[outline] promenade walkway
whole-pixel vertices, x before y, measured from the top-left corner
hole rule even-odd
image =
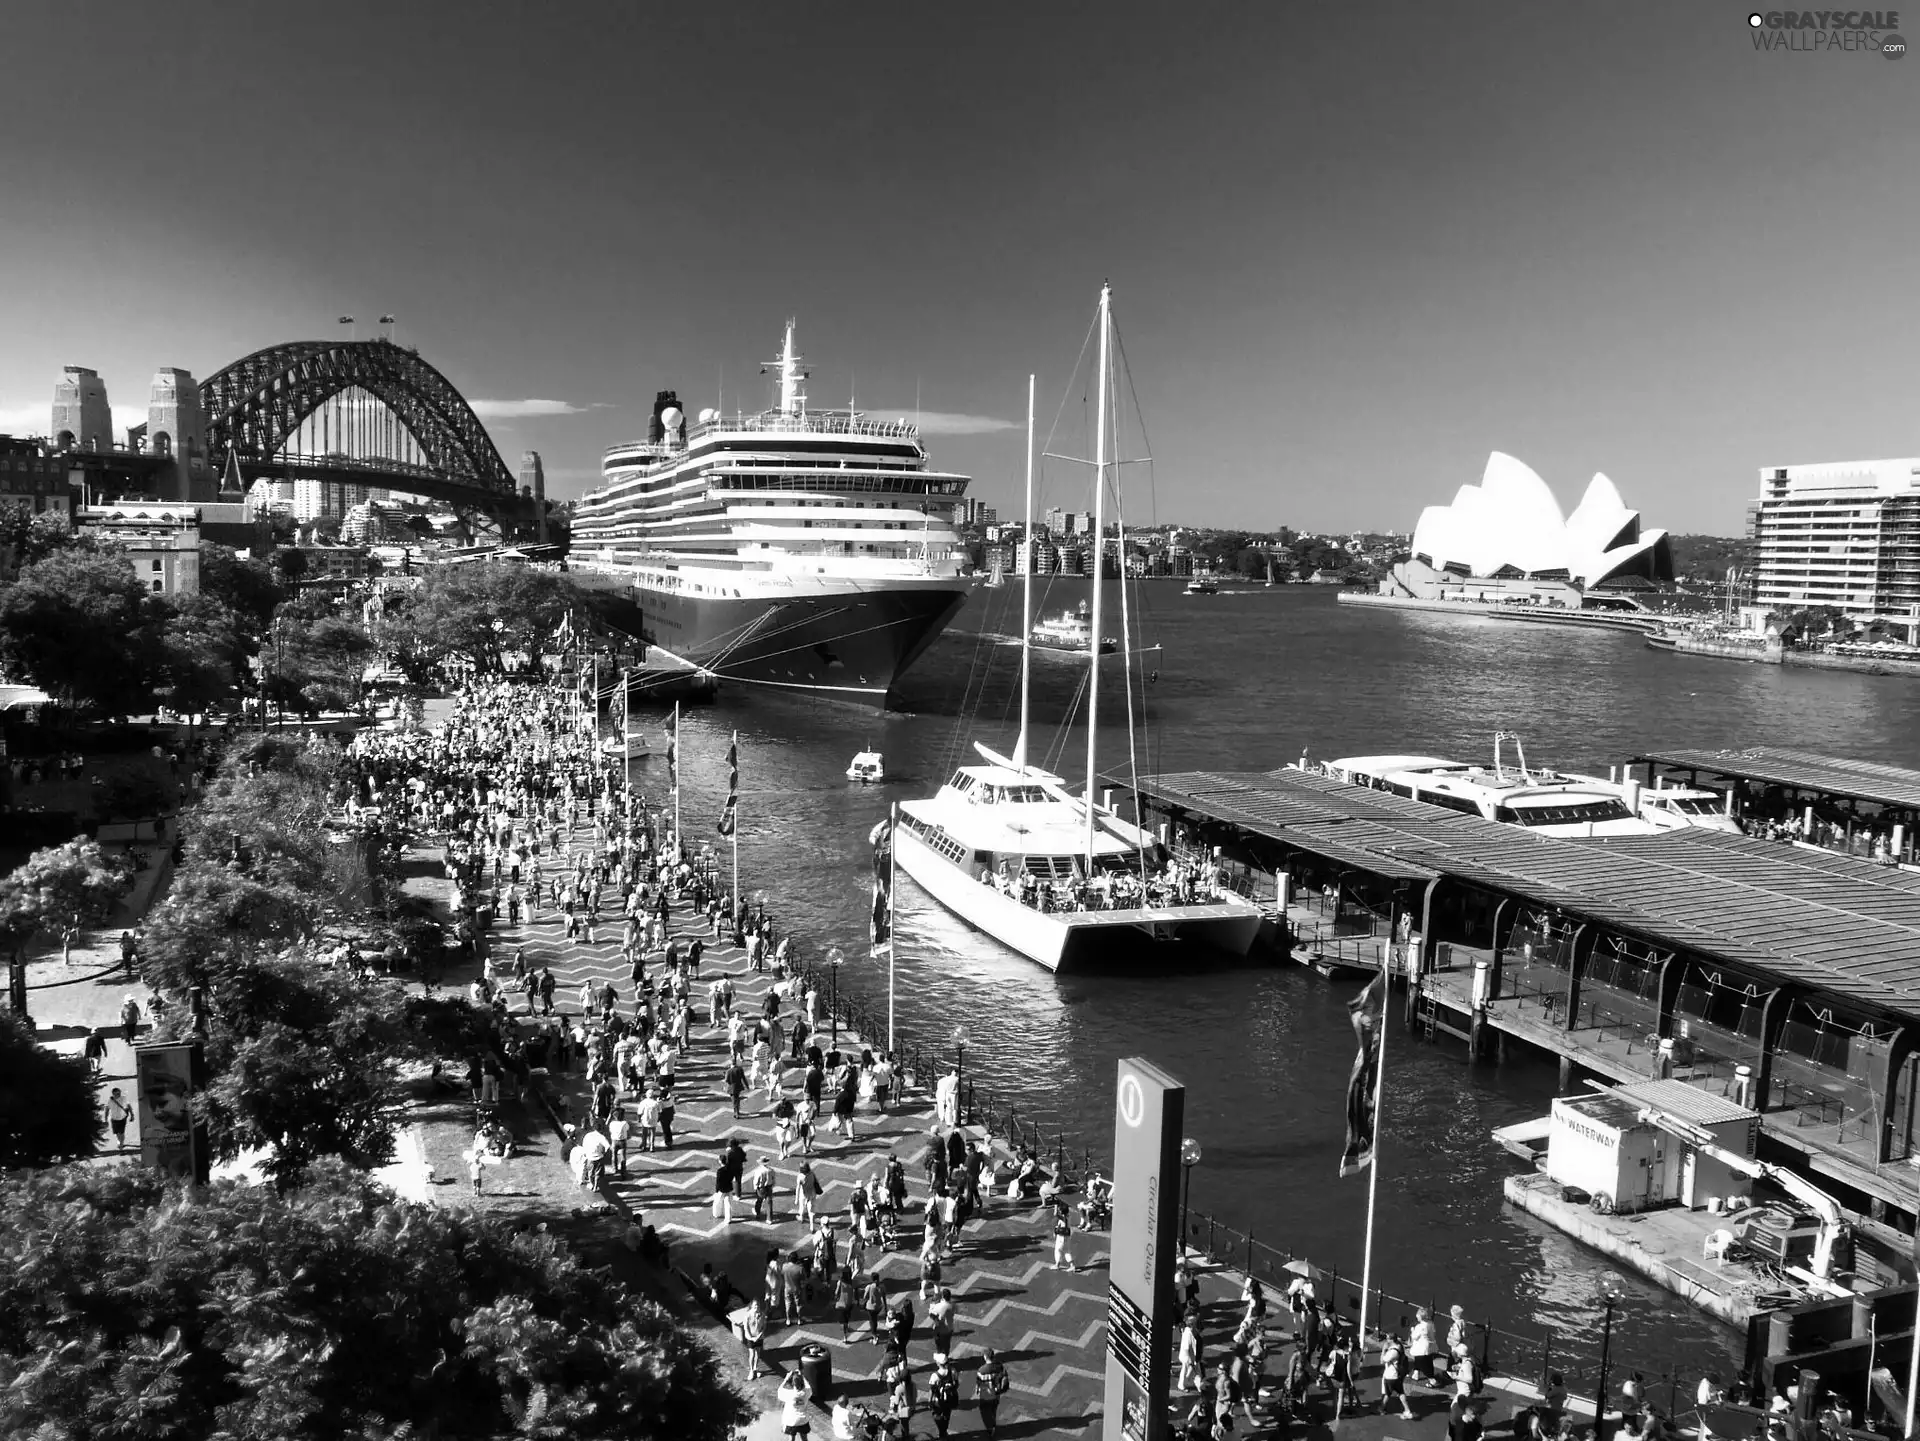
[[[747,1093],[737,1120],[723,1084],[728,1052],[725,1030],[707,1026],[704,987],[719,973],[732,977],[736,1010],[758,1017],[773,975],[750,970],[744,952],[711,936],[706,921],[676,903],[671,930],[684,952],[692,938],[704,940],[697,1019],[677,1073],[674,1148],[632,1154],[626,1178],[609,1173],[609,1195],[669,1243],[674,1267],[693,1276],[709,1263],[748,1298],[761,1295],[769,1250],[790,1251],[807,1240],[810,1231],[798,1218],[794,1181],[798,1158],[780,1161],[765,1089]],[[968,1223],[943,1279],[959,1308],[952,1358],[967,1400],[983,1350],[991,1345],[1010,1369],[1011,1387],[999,1413],[1003,1437],[1083,1434],[1095,1424],[1105,1380],[1106,1234],[1077,1234],[1071,1248],[1077,1271],[1051,1270],[1052,1217],[1046,1207],[1001,1196]],[[918,1285],[919,1213],[928,1192],[922,1162],[929,1140],[938,1134],[931,1095],[916,1084],[885,1114],[863,1102],[851,1142],[820,1125],[811,1162],[825,1193],[816,1201],[817,1214],[837,1216],[841,1259],[845,1257],[848,1197],[897,1154],[906,1168],[911,1195],[895,1250],[868,1252],[869,1270],[884,1281],[890,1305],[911,1294],[917,1319],[907,1357],[922,1395],[932,1364],[932,1339]],[[496,963],[524,946],[530,967],[551,966],[556,978],[555,1011],[577,1016],[582,985],[614,985],[625,1014],[634,994],[617,920],[605,915],[592,945],[567,940],[561,913],[543,909],[535,922],[495,928]],[[836,1387],[876,1408],[882,1406],[882,1348],[866,1338],[864,1317],[855,1316],[853,1342],[845,1341],[827,1291],[817,1285],[797,1327],[769,1326],[765,1356],[775,1366],[790,1369],[810,1342],[828,1350]],[[723,1148],[735,1137],[746,1147],[749,1168],[771,1157],[779,1180],[771,1221],[754,1221],[751,1202],[736,1204],[732,1223],[711,1216],[713,1177]],[[561,1079],[576,1118],[590,1109],[583,1070]],[[798,1095],[803,1066],[787,1057],[784,1078],[788,1095]],[[840,1029],[841,1047],[874,1042]],[[784,1003],[781,1014],[790,1021],[798,1003]],[[964,1432],[978,1419],[956,1422]]]

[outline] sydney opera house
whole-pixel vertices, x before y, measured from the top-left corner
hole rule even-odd
[[[1665,530],[1642,531],[1639,514],[1627,508],[1610,479],[1596,473],[1575,510],[1565,516],[1548,486],[1530,467],[1508,454],[1493,452],[1478,485],[1463,485],[1450,504],[1426,507],[1419,518],[1411,543],[1412,560],[1394,568],[1394,576],[1380,587],[1384,593],[1435,599],[1520,600],[1580,606],[1594,590],[1620,592],[1672,579],[1672,561]]]

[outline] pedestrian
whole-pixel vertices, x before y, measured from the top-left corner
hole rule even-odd
[[[796,1368],[786,1374],[778,1389],[777,1397],[782,1407],[781,1421],[785,1437],[790,1441],[803,1441],[810,1433],[810,1421],[804,1408],[811,1395],[810,1387],[801,1372]]]
[[[129,994],[124,998],[120,1013],[124,1042],[131,1047],[135,1042],[141,1015],[139,1004],[133,995]]]
[[[980,1413],[981,1429],[990,1441],[997,1437],[998,1407],[1009,1386],[1009,1379],[1005,1368],[992,1348],[987,1348],[980,1366],[975,1375],[975,1400]]]
[[[1410,1331],[1408,1349],[1412,1373],[1424,1382],[1431,1383],[1433,1379],[1433,1366],[1436,1343],[1435,1329],[1430,1312],[1426,1307],[1416,1309],[1415,1323]]]
[[[110,1090],[106,1105],[106,1114],[109,1125],[113,1133],[116,1150],[124,1150],[126,1128],[133,1115],[132,1109],[125,1100],[119,1086]]]
[[[731,1224],[733,1219],[732,1204],[733,1181],[731,1161],[724,1153],[716,1165],[713,1178],[713,1190],[711,1212],[712,1218]]]
[[[1175,1390],[1180,1393],[1195,1392],[1200,1378],[1202,1357],[1198,1314],[1188,1311],[1184,1319],[1178,1342],[1177,1354],[1179,1367]]]
[[[1077,1270],[1069,1249],[1071,1230],[1068,1206],[1063,1198],[1056,1196],[1053,1202],[1054,1217],[1053,1222],[1053,1270],[1065,1269],[1070,1271]]]
[[[858,1304],[858,1288],[852,1284],[852,1266],[840,1266],[839,1273],[833,1280],[833,1309],[841,1319],[841,1345],[847,1345],[852,1339],[852,1313]]]
[[[942,1287],[937,1296],[929,1305],[927,1314],[932,1333],[933,1347],[937,1359],[951,1356],[957,1311],[950,1289]]]
[[[736,1055],[725,1072],[724,1083],[730,1098],[733,1118],[741,1118],[741,1099],[748,1085],[748,1078]]]
[[[884,1284],[878,1274],[870,1275],[862,1294],[862,1303],[868,1318],[870,1340],[877,1343],[881,1340],[881,1325],[886,1312],[886,1302]],[[850,1258],[853,1245],[850,1241]]]
[[[616,1106],[613,1112],[608,1133],[618,1174],[623,1177],[628,1174],[628,1150],[633,1127],[627,1118],[624,1107]]]
[[[773,1200],[775,1192],[775,1180],[770,1157],[763,1156],[761,1161],[749,1178],[754,1210],[754,1220],[775,1220],[773,1213]]]
[[[805,1224],[812,1225],[815,1220],[815,1203],[823,1193],[823,1188],[809,1160],[803,1159],[795,1175],[795,1192],[797,1199],[799,1219]]]
[[[83,1055],[91,1075],[97,1077],[103,1069],[107,1051],[107,1034],[99,1027],[89,1028],[84,1046]]]
[[[1389,1408],[1397,1403],[1403,1419],[1415,1419],[1405,1392],[1406,1353],[1397,1336],[1388,1333],[1381,1342],[1380,1370],[1382,1391],[1381,1400],[1381,1413],[1388,1414]]]
[[[750,1304],[739,1326],[739,1332],[749,1365],[749,1381],[757,1379],[763,1369],[766,1316],[762,1301],[756,1298]]]
[[[927,1398],[937,1437],[948,1437],[953,1412],[957,1404],[959,1395],[958,1380],[945,1354],[938,1354],[935,1359],[935,1369],[928,1381]]]
[[[476,1144],[469,1158],[469,1171],[473,1196],[479,1197],[482,1193],[482,1179],[484,1172],[484,1153],[481,1147]]]

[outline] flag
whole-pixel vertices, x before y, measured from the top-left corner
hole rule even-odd
[[[723,813],[716,827],[722,836],[731,836],[735,833],[737,821],[737,798],[739,774],[737,748],[737,731],[731,739],[727,758],[729,773],[729,789]]]
[[[618,717],[623,739],[628,725],[628,673],[623,669],[620,673],[620,679],[618,689]],[[610,703],[610,712],[614,709]]]
[[[1339,1165],[1340,1177],[1362,1173],[1374,1160],[1380,1028],[1384,1022],[1385,969],[1347,1005],[1356,1040],[1356,1053],[1349,1079],[1346,1102],[1346,1141]]]
[[[396,323],[396,317],[390,314],[383,314],[379,319],[379,323],[384,324],[392,324]]]
[[[666,756],[668,768],[670,787],[676,794],[678,789],[677,730],[678,711],[677,707],[667,726],[667,747]]]
[[[354,317],[344,315],[339,318],[338,324],[346,325],[350,325],[355,324]]]
[[[891,871],[892,828],[890,821],[881,821],[869,835],[873,845],[873,873],[870,927],[872,952],[876,954],[891,945],[892,920]]]

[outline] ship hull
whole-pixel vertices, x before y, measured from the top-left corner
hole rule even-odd
[[[575,569],[572,577],[602,597],[602,615],[617,627],[729,682],[824,696],[884,708],[900,678],[953,619],[967,598],[962,581],[891,582],[871,585],[802,584],[760,595],[722,596],[667,592],[612,571]]]

